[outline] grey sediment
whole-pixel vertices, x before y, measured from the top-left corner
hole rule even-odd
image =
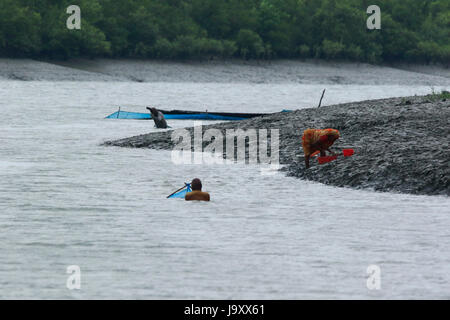
[[[407,97],[372,100],[297,110],[292,112],[273,114],[241,121],[218,123],[201,127],[204,131],[211,128],[220,129],[225,137],[225,129],[279,129],[280,137],[280,162],[283,166],[281,170],[290,176],[335,186],[424,195],[450,195],[450,188],[448,179],[450,175],[450,151],[448,142],[450,130],[450,101],[430,96]],[[355,148],[355,155],[347,158],[341,158],[328,164],[320,165],[314,160],[310,169],[305,169],[301,138],[304,130],[309,128],[334,128],[340,131],[341,137],[332,147],[335,151],[345,148]],[[108,146],[163,149],[171,150],[174,146],[171,136],[173,131],[162,131],[103,143]]]
[[[118,59],[75,59],[67,61],[39,61],[27,59],[10,59],[0,58],[0,80],[4,79],[26,81],[86,81],[155,83],[153,82],[190,83],[254,83],[258,84],[273,83],[318,84],[343,85],[347,84],[370,85],[401,85],[434,86],[438,84],[442,86],[450,85],[450,70],[443,66],[417,65],[401,65],[400,69],[394,66],[384,66],[360,63],[314,60],[284,60],[262,61],[223,60],[215,61],[170,61],[148,60]]]

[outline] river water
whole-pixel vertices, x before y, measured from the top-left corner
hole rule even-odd
[[[281,83],[213,83],[169,82],[141,83],[122,81],[22,81],[3,79],[0,83],[0,253],[0,298],[49,299],[108,299],[312,299],[450,298],[450,231],[449,198],[443,197],[417,196],[337,188],[286,177],[281,173],[263,176],[257,166],[240,164],[212,165],[174,165],[169,151],[107,147],[99,146],[103,141],[155,131],[151,122],[143,121],[102,119],[120,106],[131,111],[145,111],[144,106],[151,105],[166,109],[178,108],[196,110],[250,112],[267,112],[315,106],[323,88],[327,88],[324,104],[427,93],[431,91],[429,85],[337,85]],[[194,177],[201,178],[212,199],[210,203],[187,203],[180,199],[166,200],[166,196]],[[81,290],[68,290],[66,267],[77,264],[81,271]],[[367,285],[367,269],[371,264],[380,267],[381,289],[371,291]],[[173,128],[191,126],[193,121],[168,121]]]

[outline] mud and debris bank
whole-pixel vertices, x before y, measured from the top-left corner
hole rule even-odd
[[[450,100],[434,95],[373,100],[350,103],[278,113],[242,121],[220,123],[202,127],[204,131],[211,128],[220,129],[225,136],[225,129],[280,129],[280,163],[284,166],[281,170],[290,176],[336,186],[427,195],[450,195],[449,177],[450,173],[450,152],[448,139],[450,135]],[[319,165],[314,160],[310,169],[305,169],[301,139],[304,130],[309,128],[333,128],[340,131],[341,137],[331,149],[337,150],[347,148],[355,148],[355,156],[342,158],[327,164]],[[119,140],[106,142],[105,145],[140,148],[172,149],[175,145],[171,138],[171,131],[152,133]]]

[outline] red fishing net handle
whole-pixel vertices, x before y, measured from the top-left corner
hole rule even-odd
[[[319,157],[318,160],[319,164],[322,164],[330,162],[336,160],[338,157],[338,155],[334,155],[336,156],[331,156]],[[352,156],[354,153],[354,149],[344,149],[341,155],[343,155],[345,157]]]

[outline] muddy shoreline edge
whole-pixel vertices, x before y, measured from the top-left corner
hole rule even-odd
[[[450,173],[450,152],[448,141],[450,122],[450,100],[437,95],[428,95],[363,101],[314,108],[302,109],[287,113],[276,113],[266,116],[241,121],[221,123],[203,126],[203,131],[211,128],[220,129],[224,135],[226,129],[280,129],[280,163],[284,166],[281,170],[290,176],[335,186],[380,191],[427,195],[450,195],[449,177]],[[305,169],[301,140],[302,132],[308,128],[335,128],[341,132],[341,137],[331,149],[338,150],[348,147],[356,149],[354,156],[323,165],[319,165],[314,160],[310,169]],[[163,132],[151,133],[103,143],[102,145],[135,148],[148,148],[170,150],[175,146],[171,139],[172,130]]]

